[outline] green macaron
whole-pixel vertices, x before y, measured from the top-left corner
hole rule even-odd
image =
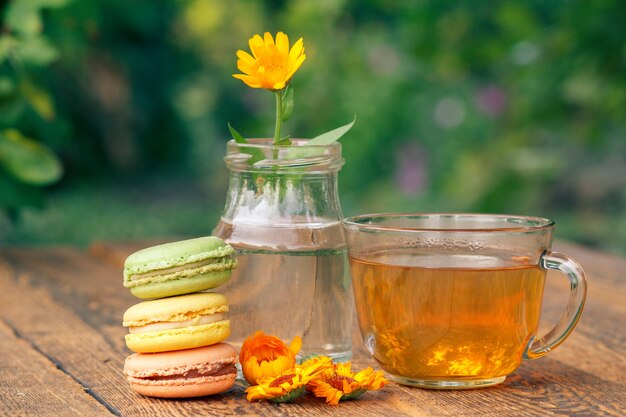
[[[143,249],[130,255],[126,260],[124,266],[124,286],[130,289],[131,293],[141,299],[166,297],[195,292],[214,288],[224,283],[230,278],[232,269],[236,268],[236,261],[232,256],[235,250],[217,237],[209,236],[163,244]]]

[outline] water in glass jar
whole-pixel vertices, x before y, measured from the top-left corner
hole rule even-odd
[[[237,250],[238,267],[234,270],[231,281],[217,289],[228,297],[230,305],[231,335],[228,341],[239,346],[246,337],[258,330],[274,335],[289,343],[294,336],[299,335],[303,340],[301,355],[313,353],[326,355],[344,361],[351,357],[351,330],[353,311],[353,298],[342,226],[340,222],[266,225],[234,224],[222,219],[214,232]]]

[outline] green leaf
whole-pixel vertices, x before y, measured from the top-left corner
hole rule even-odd
[[[16,39],[9,35],[0,35],[0,64],[2,64],[11,54],[15,48],[18,43]]]
[[[68,4],[72,0],[14,0],[9,2],[6,8],[5,21],[8,28],[13,31],[22,35],[31,36],[36,35],[41,33],[43,29],[41,10],[43,8],[59,8]]]
[[[356,121],[356,115],[352,122],[340,127],[320,135],[308,141],[307,146],[316,145],[321,145],[326,146],[331,144],[336,141],[348,132],[352,128]]]
[[[257,148],[251,147],[248,148],[244,146],[240,146],[240,149],[252,157],[248,160],[248,164],[252,165],[253,164],[261,160],[265,159],[265,156],[261,150]],[[237,143],[242,144],[248,144],[248,141],[238,132],[234,129],[230,123],[228,123],[228,127],[233,138]]]
[[[19,57],[26,65],[39,66],[45,66],[51,63],[57,59],[59,55],[59,52],[46,38],[39,36],[28,38],[21,42],[15,51]]]
[[[55,110],[51,96],[44,90],[29,82],[24,82],[21,86],[22,93],[30,105],[41,118],[48,121],[53,119],[55,115]]]
[[[319,155],[323,153],[323,149],[310,148],[309,146],[328,146],[337,140],[350,130],[356,121],[356,115],[354,120],[350,123],[309,140],[304,147],[295,146],[289,149],[286,155],[286,158],[291,159],[307,158]]]
[[[282,106],[282,120],[285,121],[289,119],[292,114],[294,106],[294,90],[292,84],[288,84],[283,93]]]
[[[265,155],[260,149],[254,148],[245,149],[245,147],[241,148],[246,150],[244,152],[251,155],[251,157],[248,161],[248,165],[252,165],[259,161],[266,159]]]
[[[8,129],[0,132],[0,164],[4,166],[5,170],[16,179],[27,184],[38,185],[47,185],[59,180],[62,174],[62,166],[57,156],[47,147],[35,141],[24,136],[18,131],[12,129]]]
[[[246,139],[237,131],[234,129],[230,123],[228,123],[228,127],[232,137],[237,143],[248,143]]]
[[[276,141],[275,145],[280,146],[287,146],[292,145],[292,141],[290,140],[290,136],[288,136],[281,138],[277,143]]]
[[[39,6],[36,1],[28,0],[12,0],[7,6],[5,17],[6,24],[11,30],[24,35],[35,35],[41,32],[43,27],[41,16],[39,12]]]

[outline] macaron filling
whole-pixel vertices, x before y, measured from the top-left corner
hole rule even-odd
[[[222,271],[234,269],[237,263],[235,259],[228,257],[226,258],[212,258],[183,265],[174,266],[166,268],[140,273],[130,274],[125,277],[123,284],[126,288],[132,288],[138,286],[162,282],[205,274],[212,272]]]
[[[236,369],[235,364],[237,359],[235,357],[224,360],[208,363],[197,364],[193,365],[176,367],[168,369],[132,370],[125,369],[124,371],[129,382],[144,385],[170,385],[185,384],[202,383],[224,379],[231,378],[236,375]]]
[[[135,274],[129,275],[128,279],[132,280],[151,277],[162,275],[166,275],[186,270],[186,269],[199,268],[203,266],[220,262],[223,258],[210,258],[201,261],[193,262],[186,264],[182,265],[174,266],[167,268],[159,269],[142,273]]]
[[[171,321],[155,322],[140,326],[129,326],[129,333],[145,333],[155,331],[159,331],[182,328],[187,327],[215,323],[226,319],[226,315],[223,313],[215,313],[217,314],[201,315],[189,320],[179,321]]]

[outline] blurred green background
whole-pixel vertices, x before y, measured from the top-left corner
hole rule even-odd
[[[121,240],[168,236],[192,236],[210,233],[223,207],[228,177],[222,159],[228,134],[227,121],[248,137],[271,137],[273,130],[274,95],[250,88],[230,76],[236,72],[236,49],[247,49],[247,41],[254,33],[285,31],[293,41],[303,36],[308,59],[294,78],[296,108],[284,131],[295,137],[311,137],[359,117],[356,126],[342,140],[346,164],[340,174],[341,201],[345,215],[378,211],[467,211],[538,215],[556,220],[558,236],[626,255],[626,3],[622,0],[592,1],[555,0],[479,2],[396,0],[296,0],[292,1],[150,0],[0,0],[0,244],[87,244],[95,240]]]

